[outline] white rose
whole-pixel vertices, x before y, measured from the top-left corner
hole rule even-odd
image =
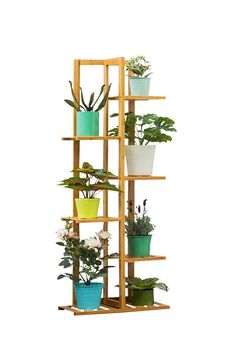
[[[76,232],[70,231],[68,233],[68,237],[76,239],[78,239],[78,234]]]
[[[101,230],[98,232],[96,232],[96,235],[100,238],[98,239],[106,240],[111,239],[111,233],[110,235],[109,231]]]
[[[98,240],[94,237],[95,238],[86,239],[84,244],[84,248],[85,247],[89,249],[97,248],[101,248],[101,244],[99,240]]]
[[[64,240],[64,238],[67,234],[67,231],[65,229],[61,229],[56,232],[57,233],[57,237],[61,239],[62,240]]]

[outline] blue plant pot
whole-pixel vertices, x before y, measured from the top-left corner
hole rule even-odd
[[[92,310],[99,309],[101,302],[101,295],[103,287],[103,283],[94,282],[89,285],[88,286],[83,283],[75,283],[74,286],[75,295],[78,309],[85,310]]]
[[[151,78],[135,77],[130,77],[129,79],[131,96],[149,96],[150,82]]]

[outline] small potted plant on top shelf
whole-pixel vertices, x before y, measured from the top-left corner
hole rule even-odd
[[[126,118],[125,121],[125,138],[129,140],[133,145],[125,145],[126,164],[127,162],[128,175],[133,176],[147,176],[152,175],[155,151],[156,146],[148,143],[156,142],[161,143],[171,141],[172,137],[163,132],[177,132],[174,126],[175,122],[171,119],[167,117],[159,117],[155,114],[137,115],[131,112],[125,113]],[[109,131],[109,136],[118,136],[118,126]],[[118,115],[117,113],[110,115],[114,117]]]
[[[154,288],[158,288],[165,291],[168,291],[168,288],[166,284],[159,282],[158,283],[159,278],[151,278],[143,279],[136,277],[126,277],[126,281],[127,283],[126,287],[129,289],[132,289],[132,304],[136,306],[142,306],[146,305],[150,306],[154,304]]]
[[[85,102],[82,88],[80,86],[81,98],[81,103],[79,103],[74,92],[71,81],[69,81],[71,91],[74,101],[67,99],[63,100],[77,111],[77,115],[76,126],[77,136],[99,136],[99,112],[105,105],[108,99],[111,83],[105,92],[104,91],[105,85],[101,86],[100,92],[97,98],[95,100],[95,93],[93,92],[90,97],[89,102],[86,104]],[[98,102],[103,92],[104,93],[103,97],[98,105]]]
[[[151,66],[144,56],[140,55],[141,56],[131,57],[126,63],[126,71],[130,71],[135,75],[131,77],[129,77],[129,81],[131,96],[148,96],[149,94],[150,82],[150,78],[148,77],[151,73],[146,74],[147,71],[150,70]]]
[[[75,198],[75,202],[79,219],[80,218],[96,218],[98,214],[98,210],[99,206],[100,198],[95,198],[98,193],[103,190],[109,190],[119,192],[120,190],[114,185],[109,183],[107,179],[112,176],[115,176],[111,172],[100,169],[95,169],[92,165],[87,162],[83,162],[82,168],[77,168],[73,171],[84,174],[84,177],[76,176],[65,179],[61,181],[59,185],[76,190],[80,191],[84,198]]]
[[[150,254],[150,246],[152,237],[151,232],[155,229],[155,225],[152,224],[150,218],[147,214],[146,206],[147,198],[143,202],[143,209],[139,204],[136,208],[137,211],[133,211],[133,206],[131,201],[128,202],[128,207],[131,213],[131,217],[125,216],[125,231],[127,235],[128,243],[128,257],[148,257]]]
[[[66,277],[73,281],[77,307],[82,310],[92,310],[97,309],[100,307],[103,284],[104,283],[92,281],[100,277],[106,277],[109,266],[104,267],[102,266],[103,260],[102,253],[105,243],[106,245],[111,237],[110,232],[102,230],[95,235],[97,236],[83,240],[79,240],[78,235],[72,231],[72,223],[67,221],[64,229],[59,230],[57,233],[60,241],[56,243],[60,246],[64,247],[64,252],[59,265],[65,269],[74,266],[74,274],[68,273],[60,274],[57,279],[61,279]]]

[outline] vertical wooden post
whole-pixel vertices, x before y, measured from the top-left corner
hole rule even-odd
[[[103,143],[103,168],[104,170],[108,170],[108,140],[104,140]],[[103,127],[103,135],[106,136],[108,135],[108,104],[108,100],[104,108]],[[108,191],[103,191],[103,215],[104,217],[108,217]],[[104,64],[104,83],[105,87],[104,90],[107,90],[109,83],[109,66]],[[108,278],[107,276],[104,280],[103,299],[103,303],[106,304],[108,297]],[[108,248],[107,244],[104,248],[104,256],[106,257],[108,254]],[[103,229],[107,231],[108,229],[108,224],[106,221],[103,225]],[[108,266],[108,261],[106,258],[103,262],[103,266]]]
[[[75,96],[79,103],[80,101],[80,61],[78,60],[74,60],[74,80],[73,85]],[[79,167],[80,159],[80,142],[78,141],[74,141],[73,144],[73,169]],[[75,198],[79,198],[79,192],[75,190],[73,190],[73,216],[76,216],[77,211],[76,213]],[[73,125],[73,133],[75,137],[76,135],[76,115],[77,112],[74,108]],[[78,233],[79,236],[79,224],[77,224],[74,220],[73,225],[73,231]],[[74,289],[72,289],[72,305],[76,307],[76,301],[74,291]],[[73,266],[73,274],[74,276],[78,276],[77,272],[76,271]],[[75,177],[76,173],[74,173]]]
[[[125,104],[124,96],[125,92],[125,71],[124,73],[125,59],[123,58],[119,58],[119,134],[120,138],[119,143],[119,188],[124,192],[119,192],[119,216],[121,219],[119,222],[119,304],[120,308],[125,308],[126,303],[125,296],[125,219],[125,191],[124,168],[125,130],[124,122]]]
[[[131,218],[134,216],[135,208],[135,181],[128,181],[128,217]],[[129,262],[128,265],[128,277],[134,277],[134,262]],[[135,113],[135,101],[129,101],[128,104],[128,112],[132,112]],[[132,293],[129,289],[128,294],[128,298],[130,302],[131,299],[131,293]],[[129,77],[133,76],[133,73],[130,71],[128,71],[128,75]],[[135,144],[133,142],[129,140],[128,144],[131,145]],[[130,95],[130,86],[128,90],[128,95]],[[130,131],[131,135],[134,134],[134,131]]]

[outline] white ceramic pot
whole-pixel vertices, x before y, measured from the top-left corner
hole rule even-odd
[[[125,146],[126,164],[127,162],[128,175],[133,176],[148,176],[152,175],[155,150],[156,146],[154,145],[127,145],[129,146]]]

